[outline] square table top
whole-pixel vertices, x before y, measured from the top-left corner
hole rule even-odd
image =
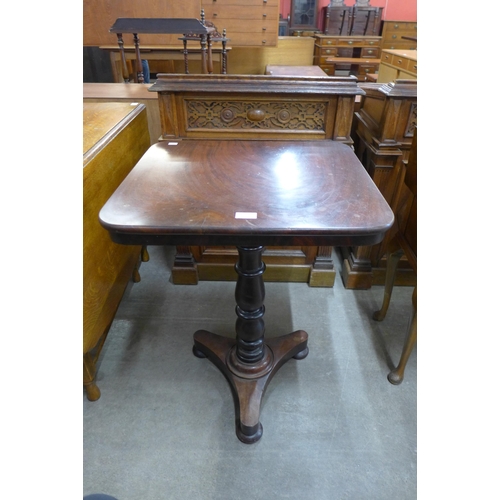
[[[149,149],[101,210],[100,220],[115,242],[127,244],[218,245],[371,245],[380,242],[394,220],[393,212],[350,147],[337,141],[183,140],[176,142],[159,142]]]

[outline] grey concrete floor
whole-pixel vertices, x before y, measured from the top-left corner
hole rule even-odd
[[[237,499],[358,500],[417,499],[417,348],[411,355],[402,385],[392,386],[386,375],[399,358],[411,311],[412,287],[395,287],[389,311],[383,323],[372,320],[370,315],[381,306],[383,287],[377,286],[365,291],[344,289],[340,276],[341,262],[336,257],[337,277],[334,288],[312,288],[304,283],[266,283],[266,336],[282,335],[301,328],[308,332],[310,353],[304,360],[289,360],[271,381],[263,400],[260,419],[264,430],[261,440],[251,445],[242,444],[235,435],[234,406],[229,383],[210,361],[192,356],[192,335],[198,328],[234,337],[234,282],[201,282],[196,286],[181,286],[170,283],[170,268],[173,258],[173,247],[149,247],[150,261],[141,265],[141,282],[129,285],[109,333],[99,361],[97,381],[102,393],[99,400],[91,403],[83,395],[83,494],[105,493],[121,500],[232,500]]]

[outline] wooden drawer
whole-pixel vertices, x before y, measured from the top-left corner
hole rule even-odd
[[[406,70],[411,73],[416,75],[417,73],[417,61],[410,60],[409,59],[406,68]]]
[[[416,41],[408,40],[404,40],[404,39],[400,41],[386,41],[382,43],[382,49],[402,49],[413,50],[417,49],[417,43]]]
[[[379,36],[357,36],[353,37],[345,36],[335,36],[315,35],[315,44],[322,47],[333,46],[355,46],[359,47],[368,46],[379,46],[383,38]]]
[[[334,76],[335,69],[333,65],[328,65],[324,64],[326,65],[320,65],[320,68],[329,76]]]
[[[365,41],[361,38],[342,38],[338,39],[337,44],[340,46],[348,46],[359,47],[364,45]]]
[[[395,21],[385,21],[383,29],[384,33],[395,32],[408,31],[414,34],[411,36],[416,36],[417,28],[417,22]]]
[[[378,69],[379,64],[371,65],[367,65],[363,64],[358,66],[358,76],[365,76],[368,74],[375,73]]]
[[[321,57],[328,57],[337,56],[338,52],[337,47],[321,48],[318,46],[315,47],[316,51],[316,54],[320,56]]]
[[[381,63],[384,63],[390,65],[392,64],[393,57],[394,57],[393,55],[383,51],[381,57]]]
[[[261,6],[266,7],[274,7],[279,6],[279,0],[201,0],[201,4],[202,8],[206,8],[206,7],[211,5],[216,6],[222,6],[225,8],[228,6],[238,6],[247,8]]]
[[[380,50],[379,48],[362,48],[360,57],[365,58],[379,58]]]
[[[219,5],[217,1],[215,6],[209,6],[205,8],[205,19],[211,21],[215,24],[218,19],[232,19],[239,20],[242,25],[247,20],[260,20],[258,19],[278,20],[279,16],[279,12],[274,8],[268,8],[264,7],[260,8],[250,8],[244,9],[240,6],[225,6]]]
[[[234,45],[233,36],[242,33],[261,33],[266,31],[271,32],[278,32],[278,20],[249,20],[244,23],[236,19],[221,19],[214,23],[219,31],[221,33],[223,29],[227,29],[227,37],[231,39],[228,45]]]
[[[238,33],[231,37],[228,32],[228,36],[230,39],[230,43],[236,46],[274,46],[277,44],[278,36],[278,32],[263,31],[260,33]]]
[[[319,36],[318,37],[317,35],[316,40],[317,45],[324,46],[328,46],[337,45],[337,42],[335,38],[327,38]]]

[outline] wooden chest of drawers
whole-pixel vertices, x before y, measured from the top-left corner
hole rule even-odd
[[[398,79],[417,79],[417,50],[382,50],[381,59],[377,83],[384,83],[394,81]]]
[[[417,42],[403,37],[417,38],[417,22],[397,21],[384,21],[382,31],[382,49],[408,49],[412,50],[417,48]]]
[[[366,79],[366,74],[378,72],[378,68],[381,50],[380,46],[381,42],[381,37],[362,36],[337,36],[315,35],[315,41],[314,64],[320,66],[323,71],[331,76],[345,76],[349,74],[354,74],[362,81]],[[333,58],[339,58],[343,62],[337,64],[332,61]],[[373,60],[373,64],[368,63],[369,60]]]
[[[227,35],[232,46],[276,46],[278,41],[279,23],[279,0],[201,0],[201,6],[205,14],[205,20],[213,23],[221,34],[223,29],[227,29]]]

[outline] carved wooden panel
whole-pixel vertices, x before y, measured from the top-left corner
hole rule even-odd
[[[413,137],[414,135],[415,128],[417,124],[417,103],[413,102],[410,107],[410,111],[404,135],[406,137]]]
[[[196,100],[185,99],[188,130],[204,128],[209,129],[225,129],[300,130],[325,131],[325,126],[327,102],[252,101],[246,100],[231,101],[227,100],[216,101]]]

